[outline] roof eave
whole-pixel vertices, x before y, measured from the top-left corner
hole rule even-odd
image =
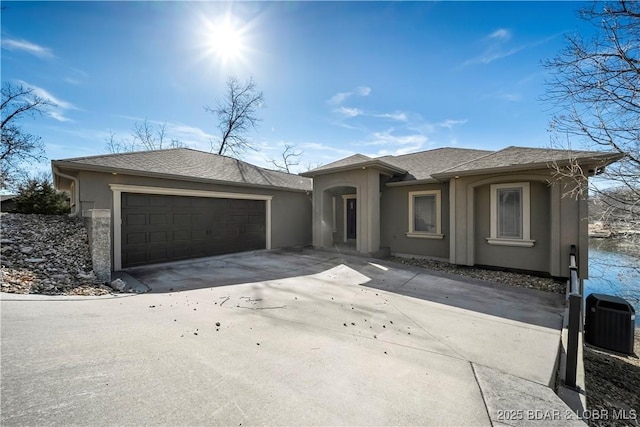
[[[425,178],[427,179],[411,180],[403,181],[389,182],[385,184],[385,186],[392,187],[408,186],[426,184],[441,184],[444,182],[438,179],[432,178]]]
[[[431,174],[433,178],[440,179],[448,179],[453,177],[495,173],[519,172],[529,170],[551,169],[552,165],[563,166],[570,164],[572,161],[576,161],[580,164],[585,165],[590,165],[604,167],[624,157],[624,154],[614,153],[616,154],[608,153],[601,155],[570,159],[554,160],[517,165],[513,165],[490,168],[466,170],[464,171],[450,171]]]
[[[75,170],[79,170],[117,174],[142,176],[154,178],[172,179],[182,181],[198,182],[214,184],[253,188],[268,189],[306,193],[311,192],[312,188],[306,189],[249,183],[243,183],[231,181],[219,180],[188,176],[136,170],[134,169],[127,169],[96,165],[81,164],[74,162],[69,162],[62,160],[53,160],[51,165],[61,168]]]

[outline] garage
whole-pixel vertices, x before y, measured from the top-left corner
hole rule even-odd
[[[243,198],[215,197],[200,197],[160,194],[146,194],[127,192],[121,192],[121,255],[123,268],[163,262],[261,249],[267,248],[266,201]]]

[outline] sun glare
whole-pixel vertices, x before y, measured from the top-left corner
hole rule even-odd
[[[247,50],[245,35],[246,29],[234,22],[231,16],[227,15],[222,21],[218,22],[207,21],[207,30],[205,35],[206,39],[207,53],[216,56],[218,60],[224,63],[241,60],[245,60],[244,56]]]

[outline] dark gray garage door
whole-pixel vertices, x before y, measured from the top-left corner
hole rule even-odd
[[[122,266],[126,267],[251,250],[266,248],[266,226],[265,218],[266,202],[262,200],[225,199],[127,193],[122,193]]]

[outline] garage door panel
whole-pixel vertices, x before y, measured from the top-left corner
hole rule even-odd
[[[230,238],[236,238],[240,236],[240,227],[237,225],[232,224],[228,224],[226,227],[225,237]],[[234,242],[230,242],[231,245]]]
[[[203,226],[206,224],[211,223],[209,222],[211,221],[207,222],[207,216],[203,214],[191,214],[191,224],[194,226]]]
[[[200,257],[209,255],[208,250],[208,245],[207,241],[203,240],[198,242],[193,242],[190,247],[191,253],[190,257]]]
[[[149,218],[148,223],[151,225],[163,225],[168,224],[170,223],[169,218],[166,214],[149,214]]]
[[[185,230],[174,230],[172,233],[173,241],[175,242],[186,241],[190,241],[191,239],[191,231],[187,229]]]
[[[191,240],[196,241],[203,241],[207,240],[208,234],[208,230],[206,229],[194,229],[196,230],[191,230]]]
[[[214,224],[214,225],[211,231],[211,235],[213,239],[218,239],[226,237],[226,226],[223,224]]]
[[[264,227],[260,224],[253,224],[249,223],[245,225],[246,229],[246,233],[251,234],[260,234],[264,231]]]
[[[169,247],[162,246],[160,247],[150,247],[147,251],[147,259],[148,257],[147,263],[160,262],[168,261],[172,258],[169,255]]]
[[[152,207],[165,207],[170,205],[171,201],[168,196],[154,195],[153,196],[149,196],[149,206]]]
[[[149,205],[149,198],[142,195],[133,194],[127,193],[125,198],[124,196],[122,206],[125,207],[143,207]]]
[[[229,218],[229,223],[232,224],[245,224],[250,221],[249,220],[249,216],[235,213],[236,214],[232,214]]]
[[[249,250],[264,249],[266,245],[266,229],[265,222],[266,202],[258,200],[246,200],[190,197],[189,196],[153,195],[122,193],[122,262],[123,267],[222,254]]]
[[[175,259],[187,259],[191,257],[191,246],[186,244],[182,245],[174,245],[172,248],[172,258]]]
[[[138,265],[146,263],[147,258],[146,249],[138,251],[130,250],[123,254],[123,265]]]
[[[174,225],[190,225],[191,223],[191,215],[187,213],[184,213],[180,214],[173,214],[172,223]]]
[[[146,238],[147,234],[144,232],[131,232],[126,234],[126,238],[125,241],[127,245],[129,245],[146,244],[147,242]]]
[[[248,217],[248,221],[246,221],[250,224],[264,224],[265,218],[264,220],[264,216],[256,215],[249,215]]]
[[[147,215],[143,214],[135,214],[127,213],[126,216],[126,220],[127,224],[132,226],[139,225],[147,225]]]
[[[148,238],[149,243],[165,243],[169,241],[168,231],[155,231],[153,232],[149,232],[149,240]]]

